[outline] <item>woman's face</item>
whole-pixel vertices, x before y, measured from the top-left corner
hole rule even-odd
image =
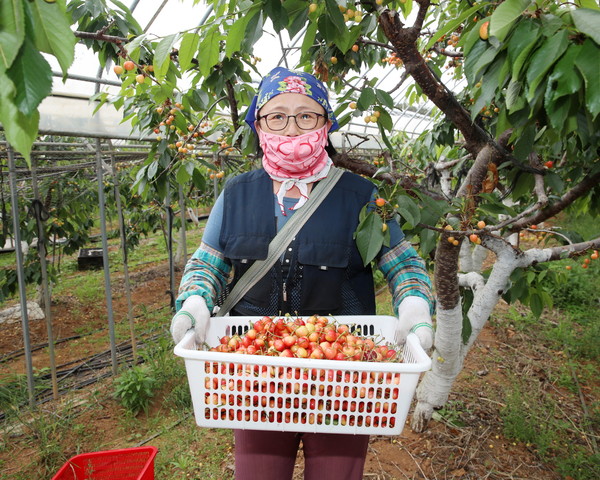
[[[327,120],[324,108],[317,102],[308,96],[298,93],[283,93],[274,97],[263,106],[258,113],[259,120],[256,121],[255,127],[268,133],[286,136],[297,136],[311,132],[321,128],[326,124],[331,125],[331,121]],[[268,126],[275,123],[271,121],[271,118],[281,120],[287,119],[287,125],[282,129],[273,129]],[[311,113],[319,114],[314,128],[303,129],[298,126],[298,122],[305,126],[310,124]],[[298,115],[295,122],[293,117],[287,118],[291,115]],[[263,117],[270,115],[269,121]],[[303,117],[299,114],[308,114]],[[273,116],[272,114],[282,114]]]

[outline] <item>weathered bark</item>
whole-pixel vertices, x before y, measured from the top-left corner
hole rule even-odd
[[[379,18],[379,22],[386,36],[394,48],[398,57],[402,60],[404,67],[425,94],[452,122],[459,130],[464,137],[466,150],[475,156],[486,143],[493,143],[499,152],[506,153],[499,145],[495,143],[485,131],[471,120],[470,113],[459,103],[455,97],[433,73],[418,50],[416,41],[420,34],[420,26],[428,8],[431,4],[431,1],[419,0],[419,10],[417,19],[412,27],[404,27],[397,12],[387,9],[382,12]]]
[[[231,81],[227,80],[225,83],[230,110],[230,116],[232,121],[233,127],[234,132],[237,132],[240,126],[239,121],[238,104],[235,95],[235,90]],[[239,144],[239,140],[237,143]]]

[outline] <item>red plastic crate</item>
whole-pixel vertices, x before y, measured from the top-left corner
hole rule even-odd
[[[79,454],[73,457],[65,463],[52,480],[154,480],[154,459],[158,451],[157,447],[147,446]]]

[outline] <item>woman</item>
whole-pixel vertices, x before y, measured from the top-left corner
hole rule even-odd
[[[325,86],[312,75],[277,67],[263,79],[245,120],[257,134],[262,152],[262,169],[244,173],[229,181],[213,208],[200,246],[187,264],[181,283],[177,304],[178,313],[172,319],[171,332],[177,343],[188,329],[194,327],[197,343],[203,341],[210,314],[225,287],[232,267],[234,273],[232,287],[255,260],[266,258],[269,243],[283,225],[308,199],[316,182],[327,177],[332,164],[327,151],[328,133],[338,127]],[[369,180],[345,171],[340,180],[290,243],[281,259],[232,309],[231,314],[257,316],[291,313],[297,315],[375,315],[375,299],[372,270],[364,265],[353,238],[359,220],[359,212],[374,196],[374,186]],[[297,451],[301,441],[305,460],[305,479],[361,479],[369,440],[367,435],[320,434],[235,430],[236,479],[292,479]],[[389,221],[390,247],[381,249],[378,263],[392,290],[394,307],[398,314],[397,339],[401,343],[412,328],[426,350],[432,346],[431,313],[434,306],[430,283],[422,260],[406,240],[397,222]]]

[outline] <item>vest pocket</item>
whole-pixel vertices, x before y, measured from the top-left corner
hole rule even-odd
[[[302,268],[301,303],[304,311],[319,315],[335,314],[343,307],[342,296],[342,286],[344,282],[349,261],[349,246],[337,244],[314,244],[299,247],[298,256],[298,261]]]

